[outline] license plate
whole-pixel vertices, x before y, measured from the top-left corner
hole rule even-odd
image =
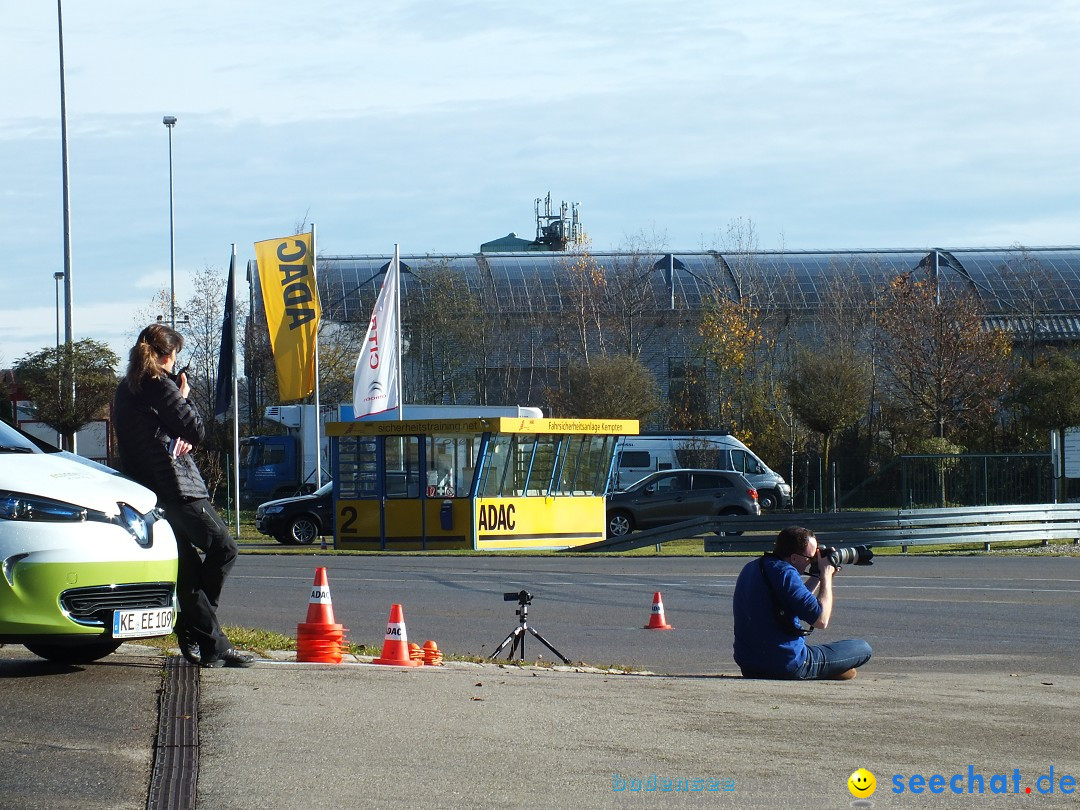
[[[161,636],[166,635],[172,632],[174,616],[173,607],[163,608],[127,610],[120,610],[114,611],[113,620],[113,630],[112,634],[114,638],[131,638]]]

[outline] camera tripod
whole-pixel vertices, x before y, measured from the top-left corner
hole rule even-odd
[[[519,594],[506,594],[506,602],[517,597],[519,605],[516,614],[519,618],[519,626],[510,632],[488,659],[493,661],[509,643],[511,646],[506,661],[513,660],[515,651],[519,654],[519,660],[524,661],[524,647],[525,633],[529,632],[569,667],[572,663],[557,650],[534,628],[528,625],[527,617],[528,607],[531,602],[531,595],[524,591]]]

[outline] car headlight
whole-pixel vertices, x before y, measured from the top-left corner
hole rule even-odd
[[[263,515],[271,514],[275,514],[279,513],[283,511],[284,507],[279,505],[275,505],[273,506],[269,506],[264,508],[260,507],[257,511]]]
[[[10,520],[44,522],[81,522],[89,519],[90,510],[71,504],[47,498],[10,491],[0,491],[0,519]]]
[[[791,492],[791,487],[786,483],[778,485],[778,489],[782,494],[789,495]]]
[[[159,517],[155,510],[143,515],[126,503],[118,503],[120,516],[112,516],[103,512],[48,498],[10,491],[0,491],[0,519],[33,522],[99,522],[120,525],[142,546],[149,546],[152,541],[151,526]]]

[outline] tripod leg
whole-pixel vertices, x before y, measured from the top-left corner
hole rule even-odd
[[[494,660],[509,643],[514,639],[516,647],[516,640],[515,638],[520,628],[517,628],[510,632],[507,636],[495,650],[489,658],[489,660]],[[511,649],[511,656],[513,652],[513,646]]]
[[[568,666],[572,666],[571,662],[566,658],[557,650],[534,628],[530,626],[528,628],[529,632],[542,642],[545,646]]]

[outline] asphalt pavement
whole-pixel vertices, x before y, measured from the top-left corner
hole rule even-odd
[[[672,676],[573,668],[449,662],[442,667],[400,668],[354,659],[335,665],[295,663],[291,654],[275,654],[246,669],[198,670],[178,660],[172,666],[155,649],[127,644],[103,663],[57,668],[12,645],[0,651],[4,712],[0,727],[0,805],[6,808],[145,808],[150,780],[160,781],[160,762],[170,754],[156,715],[160,693],[169,694],[170,678],[187,678],[196,686],[197,737],[190,738],[197,767],[196,807],[203,810],[369,807],[732,807],[950,807],[1002,806],[1076,807],[1080,760],[1080,677],[996,666],[984,673],[911,674],[899,659],[873,659],[852,682],[780,682],[743,679],[733,672]],[[875,775],[876,791],[856,799],[847,780],[860,767]]]
[[[1080,779],[1080,676],[1043,676],[1034,671],[916,676],[870,662],[854,681],[802,683],[746,680],[730,672],[711,675],[663,676],[562,668],[460,663],[412,669],[357,663],[318,665],[262,660],[251,668],[200,672],[198,808],[463,807],[842,807],[869,801],[880,807],[933,807],[1012,806],[1035,797],[1041,807],[1076,806],[1075,780]],[[861,767],[875,775],[876,792],[858,799],[849,791],[848,777]]]

